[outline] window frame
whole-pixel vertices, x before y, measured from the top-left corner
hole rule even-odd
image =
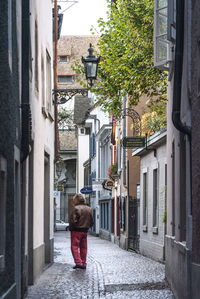
[[[159,206],[159,192],[158,194],[159,189],[159,185],[158,180],[159,176],[158,167],[157,167],[153,169],[153,202],[153,220],[152,218],[153,233],[158,233],[158,224]],[[155,175],[156,173],[156,177]]]
[[[51,57],[47,49],[46,50],[46,84],[45,97],[46,107],[48,112],[51,113],[52,111],[52,96],[51,92],[52,88],[52,74],[51,61]]]
[[[169,52],[169,43],[167,39],[167,25],[166,27],[166,32],[161,34],[158,34],[158,19],[159,11],[166,9],[168,10],[168,6],[166,2],[166,6],[160,7],[158,7],[158,0],[154,0],[154,66],[161,69],[166,70],[168,70],[167,64],[168,60]],[[158,41],[160,38],[161,40],[163,36],[163,44],[166,43],[166,55],[165,59],[159,61],[157,60],[158,52]],[[167,23],[168,25],[168,12],[166,17],[167,19]],[[166,42],[164,41],[165,39],[166,41]]]
[[[75,80],[75,75],[58,75],[58,84],[65,85],[67,85],[74,84]],[[69,82],[59,82],[59,78],[68,78],[66,77],[71,77],[72,79],[72,80],[71,82],[67,81]]]
[[[148,173],[147,169],[144,169],[142,173],[142,188],[143,192],[142,196],[143,202],[143,212],[142,210],[143,215],[142,219],[143,227],[143,232],[147,232],[148,224]],[[144,179],[145,177],[145,181]]]
[[[61,63],[69,63],[70,61],[70,55],[59,55],[58,58],[58,62]],[[60,58],[67,58],[67,60],[65,61],[61,61]]]
[[[8,62],[10,69],[11,73],[12,71],[12,0],[8,0]]]
[[[6,244],[6,205],[7,185],[7,160],[2,156],[0,156],[0,216],[1,214],[0,220],[0,224],[1,228],[0,233],[0,272],[4,271],[5,269],[5,264]]]

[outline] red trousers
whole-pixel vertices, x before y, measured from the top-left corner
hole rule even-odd
[[[87,248],[87,233],[85,232],[71,231],[71,251],[76,265],[86,266]]]

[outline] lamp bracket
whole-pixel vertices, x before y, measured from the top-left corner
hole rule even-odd
[[[54,100],[54,105],[57,101],[57,104],[64,104],[75,96],[75,95],[79,94],[83,96],[88,96],[88,89],[84,89],[78,88],[80,89],[55,89],[53,90]]]
[[[141,119],[139,114],[138,113],[138,112],[131,108],[124,108],[126,109],[122,109],[120,113],[119,112],[118,117],[117,119],[119,120],[125,118],[127,116],[131,118],[132,119],[133,131],[133,136],[141,136]]]

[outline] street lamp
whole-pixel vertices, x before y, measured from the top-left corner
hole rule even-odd
[[[100,57],[96,58],[93,54],[94,48],[93,50],[92,45],[90,42],[90,48],[88,50],[89,54],[86,58],[82,57],[82,62],[84,65],[86,77],[86,80],[89,80],[89,84],[92,88],[93,85],[93,82],[96,80],[97,76],[98,63],[100,62]]]

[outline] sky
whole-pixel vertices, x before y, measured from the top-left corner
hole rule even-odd
[[[107,4],[107,0],[75,0],[78,2],[74,4],[72,0],[67,3],[67,1],[62,3],[58,0],[58,4],[62,7],[61,8],[60,12],[64,11],[64,15],[61,33],[61,35],[91,35],[90,29],[93,25],[96,29],[97,27],[97,20],[101,17],[104,19],[106,19]],[[64,10],[69,7],[65,12]],[[69,6],[73,4],[74,5],[70,7]]]

